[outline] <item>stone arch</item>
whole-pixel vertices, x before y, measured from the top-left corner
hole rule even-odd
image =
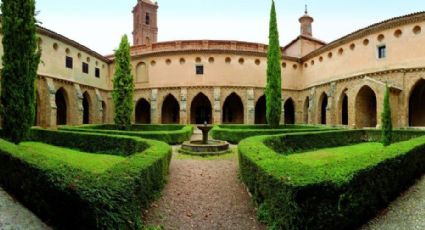
[[[83,124],[90,124],[92,121],[91,116],[90,118],[91,112],[92,111],[90,111],[92,107],[91,103],[90,96],[87,91],[84,93],[83,94],[83,98],[82,102],[83,110]]]
[[[303,123],[308,124],[309,122],[309,110],[310,102],[310,98],[307,96],[304,101],[303,110]]]
[[[137,64],[136,69],[136,82],[148,82],[149,80],[148,72],[148,68],[145,62],[141,62]]]
[[[172,94],[168,94],[165,98],[162,104],[161,115],[162,113],[162,124],[179,124],[180,120],[180,106],[177,100]]]
[[[328,95],[324,92],[320,95],[319,99],[318,108],[318,123],[321,124],[327,124],[327,115],[328,99]]]
[[[409,101],[409,126],[424,127],[425,127],[425,79],[420,79],[415,83],[410,92]]]
[[[63,87],[59,89],[58,89],[55,95],[56,113],[56,124],[59,125],[66,125],[69,121],[70,119],[68,111],[69,110],[69,106],[68,95],[65,89]]]
[[[255,124],[267,124],[266,113],[266,100],[265,95],[263,95],[257,100],[255,108]]]
[[[135,107],[135,120],[136,124],[150,124],[151,122],[151,106],[149,102],[146,99],[142,98],[138,100]]]
[[[228,96],[226,98],[224,102],[223,107],[222,122],[225,124],[243,124],[244,122],[244,107],[240,96],[233,92]]]
[[[377,123],[377,99],[376,94],[372,88],[366,85],[361,87],[357,94],[355,102],[355,122],[357,128],[370,127],[376,127]]]
[[[348,97],[347,93],[348,89],[344,89],[339,98],[338,109],[338,123],[342,125],[348,125],[349,118],[348,105]]]
[[[287,124],[295,124],[295,107],[294,102],[292,98],[289,98],[285,101],[284,106],[284,123]]]
[[[212,108],[211,103],[209,99],[206,95],[202,93],[198,93],[193,99],[191,103],[190,112],[190,122],[193,124],[204,124],[205,121],[209,124],[213,123],[212,122]]]
[[[102,109],[102,122],[104,125],[107,121],[107,106],[105,102],[106,101],[102,101],[101,103]]]

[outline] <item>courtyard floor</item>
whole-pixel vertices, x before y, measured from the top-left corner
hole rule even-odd
[[[170,176],[161,197],[151,205],[151,208],[143,213],[147,226],[163,226],[166,230],[181,229],[265,229],[266,227],[256,221],[255,210],[245,186],[240,181],[238,177],[238,163],[236,151],[231,154],[224,155],[220,157],[213,157],[201,158],[182,155],[177,153],[178,146],[173,146],[173,159],[170,166]],[[362,230],[368,230],[425,229],[425,175],[418,182],[402,195],[385,210],[363,227]],[[40,230],[51,229],[33,214],[0,188],[0,230],[17,230],[21,229]],[[192,139],[201,139],[200,133],[195,133]],[[231,147],[235,149],[236,145]]]

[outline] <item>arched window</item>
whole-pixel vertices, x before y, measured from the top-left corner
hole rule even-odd
[[[136,67],[136,82],[140,83],[144,82],[148,82],[149,80],[148,74],[148,70],[147,66],[145,62],[140,62]]]

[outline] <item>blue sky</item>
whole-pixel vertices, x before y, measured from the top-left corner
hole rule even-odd
[[[268,29],[268,21],[271,1],[267,0],[159,0],[159,41],[179,40],[188,39],[214,39],[237,40],[254,42],[267,43]],[[305,2],[309,7],[309,14],[314,17],[313,31],[314,37],[329,42],[356,30],[377,22],[390,18],[420,11],[425,11],[425,0],[307,0],[276,0],[281,46],[285,45],[299,34],[299,27],[298,18],[303,14]],[[137,0],[36,0],[39,13],[37,19],[42,22],[42,26],[46,27],[70,38],[102,54],[110,54],[117,46],[122,35],[127,34],[131,37],[132,27],[132,9]]]

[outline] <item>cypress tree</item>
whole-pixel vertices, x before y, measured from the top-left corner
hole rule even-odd
[[[125,34],[122,38],[119,48],[115,52],[115,72],[113,82],[113,99],[115,106],[115,113],[114,122],[122,129],[128,130],[131,125],[131,117],[133,109],[133,102],[134,84],[133,77],[131,73],[131,66],[130,47],[127,36]]]
[[[275,5],[274,1],[272,1],[271,13],[270,14],[269,37],[269,43],[267,57],[267,83],[265,95],[266,95],[266,115],[268,124],[275,129],[279,126],[281,114],[281,100],[282,96],[281,87],[281,65],[280,65],[282,53],[280,47],[276,16]]]
[[[35,82],[41,51],[37,49],[36,25],[35,14],[35,0],[3,0],[0,7],[2,12],[1,23],[1,30],[3,37],[2,42],[4,53],[2,58],[3,64],[3,68],[1,72],[1,113],[3,118],[2,123],[5,138],[17,144],[23,140],[28,134],[29,130],[33,124],[35,116]]]
[[[392,140],[392,127],[391,110],[389,96],[389,90],[388,86],[386,86],[385,97],[384,95],[383,111],[381,114],[381,121],[382,125],[381,136],[381,141],[384,146],[387,146],[391,144]]]

